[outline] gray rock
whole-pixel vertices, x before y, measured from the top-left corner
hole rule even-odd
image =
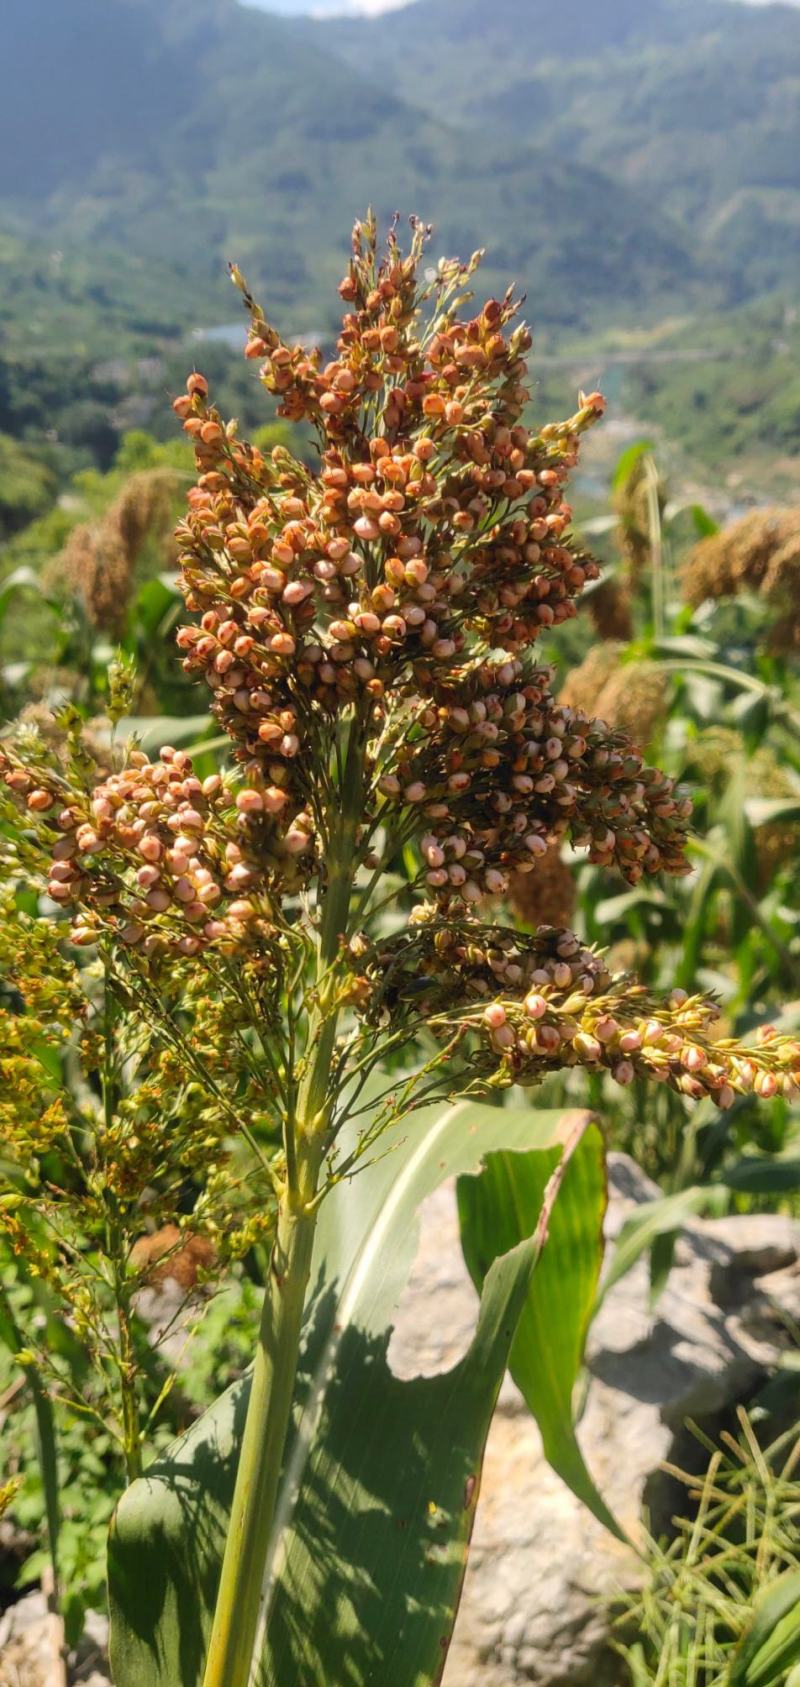
[[[712,1431],[727,1408],[747,1399],[772,1367],[800,1300],[800,1224],[768,1214],[689,1223],[678,1242],[672,1274],[654,1311],[649,1306],[648,1267],[644,1259],[609,1292],[591,1331],[587,1357],[590,1382],[578,1432],[586,1461],[602,1493],[628,1533],[636,1538],[645,1506],[656,1529],[667,1521],[675,1497],[659,1466],[667,1459],[686,1460],[689,1449],[685,1418],[699,1419]],[[614,1687],[620,1667],[610,1647],[606,1595],[637,1584],[638,1560],[589,1516],[544,1462],[538,1432],[512,1382],[506,1377],[487,1446],[475,1530],[462,1600],[442,1687],[511,1687],[530,1682],[542,1687]],[[445,1185],[422,1208],[418,1255],[398,1311],[388,1357],[396,1374],[407,1377],[449,1369],[467,1349],[474,1327],[478,1300],[461,1257],[453,1187]],[[626,1156],[611,1154],[607,1237],[614,1238],[634,1206],[660,1193]]]
[[[48,1611],[44,1593],[35,1589],[7,1609],[0,1620],[0,1687],[56,1687],[64,1680],[63,1665],[59,1668],[58,1653],[59,1631]],[[86,1614],[84,1634],[77,1649],[68,1655],[66,1677],[71,1687],[112,1687],[107,1661],[108,1621],[104,1615],[91,1611]]]

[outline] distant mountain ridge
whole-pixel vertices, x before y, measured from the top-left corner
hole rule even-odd
[[[785,282],[797,257],[800,214],[800,14],[784,5],[749,9],[731,0],[536,0],[425,0],[366,22],[295,20],[219,0],[5,0],[0,85],[0,226],[81,252],[94,246],[183,269],[187,300],[219,294],[221,314],[236,308],[224,290],[224,259],[234,256],[282,320],[303,331],[327,326],[351,221],[372,201],[382,218],[414,210],[437,224],[435,252],[489,248],[486,285],[498,287],[513,278],[529,289],[532,318],[574,326],[688,306],[734,302]]]
[[[320,311],[330,312],[352,219],[372,201],[383,218],[413,210],[437,223],[437,250],[466,252],[486,243],[491,254],[490,284],[516,278],[533,293],[537,317],[565,321],[587,320],[614,300],[644,311],[694,274],[689,244],[668,218],[651,215],[645,200],[592,167],[537,146],[487,142],[439,120],[331,53],[323,24],[301,25],[223,0],[69,0],[6,0],[0,84],[0,222],[54,244],[85,247],[89,242],[185,265],[188,290],[222,276],[224,259],[234,256],[260,287],[267,277],[275,305],[299,328],[320,327]]]
[[[373,20],[305,23],[310,34],[360,72],[446,122],[464,124],[510,146],[537,146],[601,169],[647,195],[651,206],[682,223],[698,266],[736,301],[797,278],[800,258],[800,10],[787,4],[742,5],[738,0],[559,0],[419,0],[418,4]]]

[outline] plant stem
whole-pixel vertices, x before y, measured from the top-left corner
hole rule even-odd
[[[36,1423],[37,1453],[44,1497],[51,1584],[49,1599],[52,1608],[57,1609],[60,1596],[58,1552],[60,1525],[60,1500],[56,1432],[52,1400],[50,1394],[42,1381],[36,1363],[19,1361],[33,1400]],[[0,1290],[0,1339],[12,1355],[23,1354],[25,1343],[4,1288]]]
[[[282,1464],[294,1393],[304,1305],[310,1269],[318,1203],[315,1199],[332,1107],[331,1072],[338,1020],[336,963],[348,926],[353,883],[357,865],[356,833],[364,802],[364,744],[362,724],[356,718],[351,724],[340,789],[340,812],[330,840],[326,862],[327,880],[322,906],[316,969],[316,1005],[310,1024],[311,1061],[300,1085],[296,1115],[286,1114],[287,1181],[279,1203],[277,1231],[263,1307],[251,1388],[217,1598],[202,1687],[249,1687]]]
[[[249,1403],[203,1687],[247,1687],[258,1623],[264,1574],[293,1395],[303,1309],[311,1261],[315,1216],[286,1197],[282,1203],[263,1308]],[[309,1183],[316,1182],[316,1169],[306,1158],[304,1170]]]
[[[136,1386],[136,1362],[130,1322],[130,1310],[124,1290],[118,1281],[116,1287],[118,1322],[120,1348],[119,1355],[119,1370],[122,1410],[123,1444],[128,1483],[137,1479],[142,1473],[142,1459],[141,1434]]]
[[[654,631],[656,639],[663,639],[665,632],[665,583],[662,527],[658,493],[659,489],[658,472],[652,456],[648,453],[644,459],[644,467],[649,541],[651,557],[651,571],[653,618]]]

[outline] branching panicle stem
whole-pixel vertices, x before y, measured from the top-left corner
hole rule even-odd
[[[300,1087],[296,1114],[285,1119],[287,1186],[280,1203],[276,1237],[263,1307],[250,1396],[203,1687],[248,1687],[268,1559],[279,1480],[290,1419],[317,1210],[317,1188],[332,1104],[332,1071],[338,1016],[336,1001],[336,961],[347,933],[354,876],[357,865],[356,835],[362,811],[365,751],[362,722],[353,719],[341,779],[339,819],[334,823],[325,892],[322,896],[314,1010],[309,1029],[309,1066]]]

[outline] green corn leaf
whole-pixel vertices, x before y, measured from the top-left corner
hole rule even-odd
[[[573,1393],[583,1359],[586,1337],[596,1296],[603,1251],[602,1228],[607,1196],[603,1142],[597,1126],[578,1124],[582,1136],[566,1166],[557,1151],[491,1154],[480,1176],[459,1178],[458,1195],[463,1251],[474,1282],[481,1288],[493,1263],[531,1233],[537,1224],[549,1178],[564,1176],[549,1224],[548,1239],[536,1272],[532,1274],[510,1354],[509,1368],[537,1423],[548,1462],[596,1517],[620,1538],[625,1537],[592,1481],[576,1438],[573,1417]]]
[[[60,1594],[59,1573],[59,1541],[61,1517],[57,1444],[54,1412],[50,1394],[42,1381],[36,1364],[26,1362],[21,1356],[25,1350],[24,1334],[18,1325],[5,1289],[0,1288],[0,1339],[23,1371],[33,1402],[36,1425],[36,1446],[45,1507],[48,1552],[55,1596]]]
[[[624,488],[642,458],[654,450],[653,441],[643,439],[631,443],[621,454],[616,463],[611,480],[611,488],[613,492],[619,492]]]
[[[297,1682],[391,1683],[393,1687],[418,1687],[440,1680],[460,1595],[489,1425],[542,1237],[530,1236],[494,1263],[485,1279],[475,1337],[465,1357],[447,1374],[403,1382],[392,1373],[386,1356],[393,1313],[414,1258],[416,1208],[445,1178],[475,1169],[485,1154],[504,1148],[553,1150],[563,1137],[560,1114],[462,1104],[443,1112],[427,1109],[385,1135],[381,1157],[335,1188],[321,1207],[307,1308],[304,1343],[265,1588],[265,1627],[253,1680],[260,1687],[296,1687]],[[199,1687],[248,1392],[246,1378],[227,1392],[128,1492],[119,1508],[110,1541],[111,1650],[115,1687]]]
[[[43,590],[40,576],[30,566],[22,565],[7,574],[0,582],[0,623],[4,618],[16,593],[23,591],[30,591],[49,608],[56,608],[51,600]]]
[[[667,1283],[673,1264],[678,1232],[674,1230],[667,1230],[654,1238],[650,1248],[649,1271],[650,1278],[649,1293],[649,1303],[651,1310],[654,1309]]]
[[[604,926],[626,918],[638,909],[656,909],[662,911],[670,907],[669,900],[662,890],[648,886],[638,887],[604,899],[597,903],[594,913],[597,921]]]
[[[800,819],[800,795],[795,797],[774,799],[764,798],[749,798],[744,805],[748,820],[753,827]]]
[[[163,630],[164,619],[177,604],[182,604],[174,579],[168,584],[164,576],[157,576],[144,582],[139,591],[135,600],[134,617],[140,631],[151,638]]]
[[[712,536],[720,530],[720,525],[710,514],[704,506],[698,503],[693,503],[687,507],[693,523],[696,535],[701,538]]]
[[[743,691],[727,702],[723,717],[744,734],[753,735],[764,733],[769,723],[769,699],[766,693],[759,694]]]
[[[800,1662],[800,1571],[790,1570],[779,1576],[758,1598],[749,1624],[739,1642],[731,1665],[729,1687],[774,1687],[785,1678],[786,1672]]]
[[[658,656],[694,659],[688,665],[690,670],[696,661],[703,662],[707,658],[712,658],[716,655],[717,647],[713,642],[695,633],[688,633],[672,636],[666,636],[654,641],[654,654]],[[713,669],[723,678],[730,672],[732,678],[737,678],[736,671],[725,668],[716,663]]]

